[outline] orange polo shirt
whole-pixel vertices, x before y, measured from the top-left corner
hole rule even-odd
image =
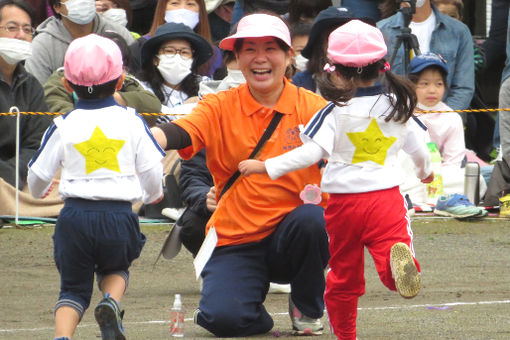
[[[284,79],[285,85],[282,94],[273,109],[269,109],[259,104],[252,96],[246,84],[216,94],[206,95],[198,104],[192,113],[173,122],[189,132],[193,145],[179,151],[182,158],[189,159],[201,149],[206,148],[207,165],[214,179],[218,197],[229,178],[237,171],[239,162],[248,158],[271,120],[275,111],[281,112],[283,117],[273,134],[259,153],[257,159],[262,160],[277,156],[301,145],[299,134],[299,125],[305,125],[317,111],[327,104],[322,97],[302,88],[299,89]],[[274,231],[277,224],[290,212],[303,203],[299,196],[306,184],[320,184],[321,178],[317,164],[310,167],[289,173],[275,180],[271,180],[267,174],[257,174],[246,177],[241,175],[221,199],[207,226],[206,231],[213,225],[218,233],[218,246],[234,245],[258,241],[268,236]],[[325,206],[327,196],[323,194],[323,199],[321,205]]]

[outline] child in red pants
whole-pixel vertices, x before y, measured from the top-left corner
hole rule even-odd
[[[411,118],[417,100],[411,83],[389,72],[389,64],[383,59],[387,50],[381,31],[356,19],[334,30],[328,38],[328,57],[332,63],[325,66],[325,73],[319,81],[320,92],[330,103],[316,114],[301,133],[302,146],[275,158],[264,160],[245,160],[238,165],[242,174],[267,173],[273,180],[292,171],[310,166],[325,158],[329,159],[322,178],[321,189],[331,194],[325,214],[327,232],[329,236],[330,268],[327,277],[325,300],[331,325],[336,336],[340,339],[356,340],[356,327],[357,305],[359,297],[364,294],[364,246],[371,253],[381,280],[390,290],[397,290],[404,298],[411,298],[417,295],[421,286],[419,263],[415,260],[410,224],[405,201],[399,190],[403,178],[398,165],[397,154],[401,149],[410,154],[416,166],[416,175],[424,182],[430,182],[433,178],[427,146],[417,138],[411,125],[416,124]],[[384,86],[374,84],[383,73]]]

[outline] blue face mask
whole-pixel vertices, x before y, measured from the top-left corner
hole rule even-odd
[[[178,23],[182,23],[194,30],[197,25],[199,21],[199,13],[186,9],[177,9],[175,10],[166,11],[165,16],[165,20],[168,24],[170,22]]]

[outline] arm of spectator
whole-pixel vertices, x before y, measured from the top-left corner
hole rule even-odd
[[[196,212],[204,213],[205,214],[209,212],[206,202],[206,196],[214,185],[213,179],[206,164],[205,148],[196,154],[195,156],[188,160],[183,160],[181,164],[181,170],[179,178],[179,186],[181,197],[186,204]]]
[[[468,28],[465,25],[465,33],[459,36],[460,42],[459,49],[456,53],[456,61],[455,70],[450,84],[448,84],[449,88],[449,92],[446,99],[446,104],[456,110],[466,109],[469,108],[475,89],[474,52],[472,38]]]
[[[51,75],[43,86],[46,103],[49,108],[50,112],[68,112],[74,109],[74,102],[72,93],[68,92],[62,82],[62,77],[64,77],[64,72],[63,68],[59,68],[59,69],[52,73]]]

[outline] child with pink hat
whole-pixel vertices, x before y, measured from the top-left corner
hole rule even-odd
[[[109,39],[92,34],[73,40],[66,52],[64,66],[65,73],[64,84],[70,92],[74,91],[79,99],[73,110],[55,119],[44,135],[40,148],[29,164],[28,184],[33,197],[45,197],[52,188],[52,180],[58,169],[62,168],[59,189],[59,194],[66,203],[58,216],[54,236],[54,257],[61,279],[60,295],[55,307],[55,339],[70,339],[83,315],[89,306],[96,273],[98,285],[104,296],[93,312],[101,330],[102,339],[125,339],[119,303],[127,286],[131,262],[139,257],[146,239],[140,231],[137,215],[132,212],[132,204],[142,199],[144,203],[155,203],[162,198],[162,167],[161,160],[165,154],[157,144],[142,118],[132,109],[118,105],[113,98],[114,91],[121,88],[124,78],[121,52],[118,46]]]
[[[319,80],[319,88],[322,95],[332,102],[316,113],[301,132],[302,146],[277,157],[264,160],[247,160],[239,163],[239,170],[246,176],[255,173],[266,173],[273,179],[295,170],[308,167],[323,159],[328,159],[321,183],[321,189],[331,195],[325,212],[326,228],[329,236],[330,270],[327,276],[325,300],[332,330],[339,339],[356,340],[356,320],[358,299],[365,291],[364,274],[364,246],[371,253],[381,280],[390,290],[396,290],[405,298],[411,298],[417,295],[421,287],[419,265],[415,258],[410,224],[405,201],[398,188],[402,179],[396,154],[401,149],[410,154],[416,166],[416,175],[424,182],[430,182],[433,176],[427,146],[417,138],[407,122],[411,117],[417,101],[411,83],[391,73],[389,64],[384,59],[387,49],[381,32],[376,28],[355,19],[334,30],[329,36],[327,53],[330,63],[325,65],[325,72]],[[381,76],[384,85],[375,84]]]

